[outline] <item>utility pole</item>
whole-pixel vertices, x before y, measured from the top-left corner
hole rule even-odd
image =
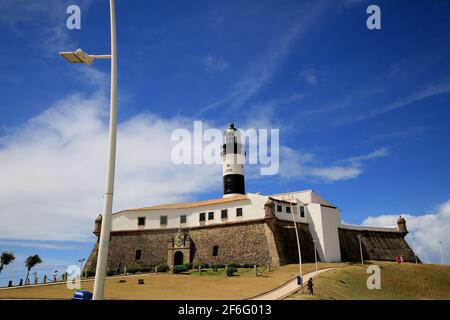
[[[361,239],[362,237],[360,233],[358,236],[357,234],[357,237],[359,241],[360,252],[361,260],[361,265],[364,266],[363,257],[362,246]]]

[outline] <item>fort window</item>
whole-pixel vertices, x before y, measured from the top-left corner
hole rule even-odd
[[[167,225],[167,216],[160,216],[160,225]]]
[[[212,255],[214,256],[218,256],[218,253],[219,247],[220,246],[216,245],[214,246],[213,247],[213,251]]]
[[[237,208],[236,211],[236,215],[237,217],[241,217],[243,214],[243,209],[241,208]]]
[[[135,253],[135,260],[140,260],[141,258],[141,252],[142,254],[141,250],[136,250]]]
[[[180,223],[182,224],[186,223],[187,220],[186,215],[181,215],[180,218]]]
[[[286,209],[286,213],[291,213],[291,210],[290,206],[287,206]]]
[[[221,211],[221,218],[223,219],[227,219],[228,217],[228,210],[226,209],[222,210]]]
[[[208,220],[214,220],[214,212],[209,212],[208,215]]]
[[[145,224],[145,222],[146,218],[144,217],[138,217],[138,226],[144,226]]]
[[[282,206],[281,205],[277,205],[277,212],[282,212]]]
[[[202,222],[206,221],[205,220],[205,213],[203,212],[204,213],[200,213],[199,217],[199,221]]]
[[[305,217],[305,213],[304,208],[303,206],[300,206],[300,215],[303,219]]]

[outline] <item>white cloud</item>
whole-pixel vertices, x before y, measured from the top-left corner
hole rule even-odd
[[[313,68],[311,68],[304,71],[299,74],[299,77],[305,81],[309,84],[314,86],[317,85],[318,81],[324,77],[326,76],[326,72],[323,70],[317,70]]]
[[[74,95],[60,101],[19,128],[9,130],[8,134],[0,138],[0,175],[2,179],[0,185],[0,235],[4,239],[88,240],[93,226],[93,221],[101,210],[106,157],[107,131],[107,101],[102,94],[89,97]],[[181,127],[186,128],[192,127],[192,120],[184,119],[163,119],[151,114],[140,114],[120,124],[118,130],[117,164],[114,210],[148,205],[154,203],[189,200],[192,194],[211,190],[220,185],[221,166],[177,166],[171,163],[170,158],[171,143],[170,136],[173,130]]]
[[[449,264],[450,252],[450,199],[448,201],[440,205],[431,213],[420,215],[401,214],[406,219],[407,227],[410,232],[406,238],[410,245],[415,247],[417,254],[423,262],[432,263],[441,263],[440,247],[437,241],[442,241],[444,254],[444,262]],[[391,226],[396,225],[396,220],[400,214],[384,214],[379,216],[369,217],[363,221],[362,225],[379,226]],[[411,237],[415,237],[414,244]]]
[[[226,70],[229,66],[229,65],[226,61],[219,57],[212,56],[208,56],[204,59],[204,63],[207,70],[208,71],[220,72]]]
[[[388,155],[389,153],[387,148],[381,148],[367,154],[348,158],[336,161],[340,165],[329,165],[321,166],[316,164],[319,163],[316,154],[307,152],[302,153],[283,145],[280,149],[280,176],[288,178],[297,178],[315,181],[326,182],[333,182],[352,179],[357,177],[363,173],[362,169],[364,162],[370,160]]]

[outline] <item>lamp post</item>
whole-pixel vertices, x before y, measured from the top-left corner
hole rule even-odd
[[[291,212],[295,230],[297,243],[299,259],[299,270],[301,282],[302,283],[301,287],[301,291],[303,294],[303,284],[302,265],[301,247],[300,245],[299,236],[296,222],[293,210],[292,203],[293,198],[292,195],[289,195],[290,210]]]
[[[317,254],[317,244],[316,246],[317,240],[315,239],[313,239],[314,247],[315,261],[316,275],[317,278],[318,274],[318,269]]]
[[[357,237],[359,241],[360,252],[361,260],[361,265],[364,266],[363,257],[362,247],[361,240],[362,236],[359,234],[358,233]]]
[[[412,245],[415,258],[415,262],[416,264],[418,263],[416,251],[415,246],[415,239],[417,238],[413,237],[412,238]]]
[[[106,273],[109,244],[111,228],[112,211],[114,184],[116,149],[117,122],[116,118],[117,110],[117,56],[116,35],[115,0],[110,0],[110,23],[111,45],[111,55],[90,55],[79,49],[73,52],[61,52],[60,55],[71,63],[83,63],[88,65],[92,64],[95,59],[111,59],[111,81],[110,104],[110,112],[107,161],[104,197],[103,201],[102,220],[101,230],[99,242],[99,248],[95,276],[93,298],[95,300],[102,300],[104,295],[104,285]]]
[[[81,258],[83,259],[79,259],[78,261],[80,264],[80,273],[82,270],[82,265],[85,260],[85,258]]]
[[[444,263],[443,250],[442,245],[442,241],[438,241],[438,242],[440,246],[441,262],[442,266]]]

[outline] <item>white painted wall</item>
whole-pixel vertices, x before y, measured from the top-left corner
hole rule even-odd
[[[117,231],[151,229],[190,227],[205,225],[218,224],[225,222],[233,222],[245,220],[252,220],[265,218],[264,205],[268,198],[267,196],[248,194],[247,199],[225,203],[215,204],[192,208],[145,210],[126,210],[114,214],[112,221],[112,230]],[[221,219],[221,209],[228,209],[228,217],[225,221]],[[138,217],[145,217],[146,221],[145,226],[138,226]],[[167,225],[163,226],[160,225],[160,216],[167,216]],[[243,208],[243,217],[236,217],[236,208]],[[180,215],[186,215],[187,223],[182,225],[180,223]],[[205,212],[205,222],[200,223],[199,218],[201,212]],[[208,212],[214,212],[214,220],[208,220]]]
[[[340,223],[340,214],[338,209],[326,207],[316,203],[310,203],[307,207],[307,214],[309,222],[309,228],[313,239],[318,240],[317,249],[321,261],[332,262],[337,262],[341,261],[339,239],[338,230],[338,226]]]

